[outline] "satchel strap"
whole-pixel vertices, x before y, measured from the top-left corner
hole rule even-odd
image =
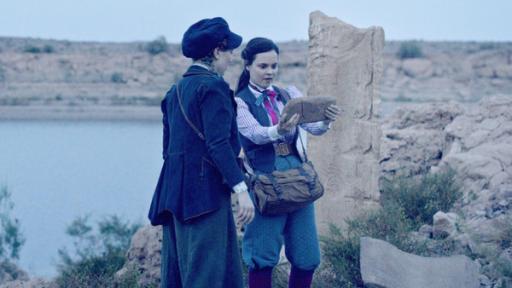
[[[179,89],[179,84],[178,84],[176,85],[175,85],[177,97],[180,108],[181,111],[186,121],[193,130],[194,130],[197,135],[201,140],[205,141],[205,138],[203,134],[199,130],[192,122],[188,117],[183,106]]]
[[[278,198],[278,199],[282,199],[283,190],[282,189],[281,185],[279,185],[275,179],[275,178],[272,174],[268,174],[267,176],[271,182],[274,189]]]
[[[306,178],[306,181],[311,195],[315,188],[316,178],[318,176],[314,175],[314,176],[308,174],[305,170],[302,165],[296,168],[298,169],[300,175]]]

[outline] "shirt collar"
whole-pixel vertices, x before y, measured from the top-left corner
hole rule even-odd
[[[204,64],[198,62],[194,62],[192,65],[198,66],[210,71],[211,71],[211,68]]]
[[[267,88],[263,88],[260,86],[251,81],[250,80],[250,85],[248,85],[248,87],[253,94],[256,98],[260,96],[263,93],[260,91],[268,90],[275,91],[272,85],[268,86]],[[255,89],[251,86],[252,85],[256,87],[260,90],[257,90]]]
[[[250,81],[250,84],[252,85],[248,85],[249,90],[250,90],[254,97],[255,104],[259,106],[262,105],[264,97],[263,92],[261,92],[267,90],[276,92],[275,91],[274,87],[271,85],[270,85],[266,88],[262,88],[262,87],[255,84],[253,83],[255,82]],[[258,90],[254,89],[257,88]],[[256,87],[251,87],[254,86]],[[278,99],[277,97],[276,100]]]

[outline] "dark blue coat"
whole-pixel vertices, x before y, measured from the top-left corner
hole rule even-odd
[[[236,104],[229,86],[220,76],[197,65],[192,65],[184,75],[179,84],[182,102],[187,115],[191,121],[205,137],[204,142],[185,120],[178,103],[175,86],[173,86],[162,101],[163,123],[164,127],[163,136],[163,152],[164,162],[152,201],[149,213],[149,219],[153,225],[160,225],[166,223],[172,214],[180,220],[185,221],[213,211],[219,208],[221,202],[226,200],[225,194],[230,193],[233,186],[243,181],[244,177],[237,163],[237,157],[241,149],[236,122]]]

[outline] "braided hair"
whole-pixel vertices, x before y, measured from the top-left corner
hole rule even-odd
[[[243,70],[239,78],[237,86],[236,93],[238,93],[246,87],[249,83],[250,78],[250,74],[246,67],[252,64],[257,54],[263,53],[274,50],[279,55],[279,49],[277,45],[271,40],[266,38],[261,37],[257,37],[250,40],[242,52],[241,56],[244,62]]]

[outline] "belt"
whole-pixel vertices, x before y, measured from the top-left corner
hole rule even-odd
[[[273,144],[275,152],[277,156],[286,156],[292,154],[293,148],[292,150],[292,146],[286,143],[282,143],[275,143]]]

